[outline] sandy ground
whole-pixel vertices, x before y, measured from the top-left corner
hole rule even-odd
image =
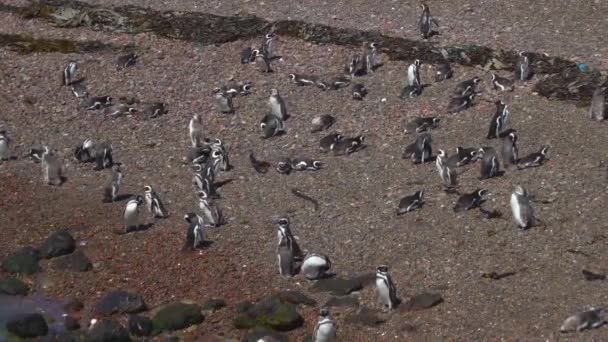
[[[53,231],[68,227],[96,266],[92,272],[77,274],[55,272],[46,267],[43,274],[26,279],[49,295],[81,298],[88,306],[110,288],[127,288],[143,294],[150,306],[185,298],[201,302],[210,298],[225,298],[230,304],[262,298],[276,290],[295,289],[308,293],[309,283],[300,276],[290,280],[279,278],[274,261],[276,232],[271,217],[286,213],[292,218],[292,228],[304,249],[330,255],[337,273],[344,276],[373,271],[378,264],[390,264],[392,277],[404,298],[425,290],[440,292],[446,302],[430,310],[390,315],[390,321],[376,329],[344,325],[345,308],[334,310],[343,340],[429,340],[568,339],[557,332],[564,318],[586,307],[607,302],[602,282],[587,282],[580,273],[583,268],[606,272],[604,220],[605,176],[597,165],[607,157],[602,148],[608,143],[603,126],[586,120],[586,110],[535,96],[530,92],[534,80],[505,95],[489,90],[489,75],[480,70],[455,67],[455,79],[428,87],[419,99],[405,103],[397,98],[404,79],[406,63],[387,62],[375,75],[359,79],[371,90],[364,102],[352,101],[348,89],[330,92],[288,84],[287,73],[337,74],[353,50],[345,47],[310,44],[279,37],[278,49],[285,58],[273,75],[261,74],[256,66],[238,64],[240,50],[259,41],[240,41],[216,47],[162,40],[146,34],[133,36],[78,30],[59,30],[39,21],[26,21],[2,12],[2,33],[29,33],[35,36],[87,40],[99,39],[119,45],[134,44],[142,50],[140,64],[119,73],[113,66],[113,53],[21,55],[0,48],[1,124],[10,130],[18,160],[0,165],[2,239],[0,257],[26,245],[38,245]],[[403,147],[415,138],[402,133],[404,119],[418,115],[442,117],[441,127],[433,132],[434,147],[453,151],[456,146],[497,145],[485,138],[495,99],[504,99],[512,108],[511,126],[518,130],[521,154],[536,151],[542,144],[551,144],[551,163],[541,168],[507,172],[504,177],[479,182],[477,164],[461,175],[460,189],[465,193],[481,186],[493,192],[487,208],[501,210],[504,218],[484,221],[477,211],[455,215],[451,209],[457,197],[441,193],[434,164],[414,165],[400,158]],[[551,4],[546,16],[557,15],[556,22],[527,18],[540,9],[522,10],[517,1],[506,4],[485,3],[457,6],[431,3],[443,28],[439,41],[473,40],[499,47],[533,49],[572,57],[603,53],[594,45],[607,37],[586,35],[586,40],[575,41],[574,19],[606,6],[590,2],[577,8],[577,13],[563,12],[563,2]],[[221,188],[221,204],[230,224],[208,232],[213,245],[201,253],[181,252],[185,237],[183,214],[193,209],[189,170],[182,160],[188,143],[186,126],[193,113],[203,114],[208,135],[221,138],[230,146],[230,159],[236,168],[220,177],[234,180]],[[109,171],[93,171],[90,164],[76,164],[71,150],[85,138],[112,141],[116,160],[125,164],[125,193],[142,193],[144,184],[152,184],[162,196],[172,214],[168,219],[154,221],[150,230],[119,236],[112,231],[121,225],[122,204],[101,204],[102,190],[109,180]],[[111,120],[81,109],[69,90],[58,85],[61,68],[71,59],[79,60],[88,88],[96,95],[125,96],[168,103],[170,113],[160,119],[145,121],[136,116]],[[319,134],[309,133],[312,116],[333,113],[338,119],[333,129],[348,135],[366,134],[369,148],[345,158],[318,153]],[[349,26],[357,21],[342,14],[347,2],[336,3],[336,11],[317,15],[319,6],[242,3],[240,9],[272,18],[289,16]],[[268,140],[259,138],[258,123],[266,111],[266,101],[271,87],[279,87],[292,114],[286,135]],[[20,156],[33,144],[41,143],[51,145],[63,159],[68,180],[61,188],[42,185],[40,166]],[[368,11],[365,4],[354,6],[371,28],[381,27],[385,13],[391,13],[391,33],[415,36],[409,26],[418,11],[404,4],[385,2]],[[524,232],[514,228],[508,206],[509,193],[519,183],[545,202],[534,205],[544,225]],[[247,158],[252,149],[259,158],[273,161],[281,157],[317,157],[327,164],[320,172],[256,175]],[[238,119],[217,114],[210,99],[211,89],[231,77],[254,81],[253,95],[236,99]],[[457,82],[477,75],[484,77],[484,95],[472,109],[454,116],[446,116],[447,94]],[[231,310],[224,310],[185,335],[193,337],[205,332],[236,336],[243,333],[231,329]],[[428,201],[424,209],[398,218],[394,213],[399,198],[425,187]],[[291,333],[295,339],[312,332],[317,308],[302,308],[306,326]],[[318,212],[288,192],[294,186],[321,202]],[[514,276],[495,281],[482,278],[483,272],[517,272]],[[576,335],[581,339],[608,339],[605,328]],[[211,2],[197,8],[231,14],[225,2],[216,7]],[[177,9],[177,3],[138,2],[138,5]],[[371,288],[361,293],[363,305],[374,301]],[[430,67],[422,66],[425,83],[430,83]],[[496,17],[488,11],[496,7],[509,14]],[[180,2],[182,9],[196,9],[192,3]],[[496,18],[487,31],[478,28]],[[404,329],[405,323],[415,326],[415,330]]]

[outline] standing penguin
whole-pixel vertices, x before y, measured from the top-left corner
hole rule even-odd
[[[112,174],[110,183],[104,190],[104,197],[103,202],[106,203],[113,202],[117,200],[120,187],[122,183],[123,177],[121,166],[120,164],[116,164],[112,166]]]
[[[526,53],[526,52],[521,51],[523,52],[520,52],[516,63],[514,73],[515,73],[515,77],[517,80],[524,81],[528,80],[530,76],[530,66],[529,59]]]
[[[416,88],[421,88],[420,79],[419,69],[420,65],[420,60],[416,59],[408,68],[407,75],[407,85]]]
[[[271,60],[273,60],[262,51],[261,51],[257,49],[252,51],[255,57],[256,63],[260,63],[261,67],[261,71],[265,73],[270,73],[274,72],[272,68],[271,67]]]
[[[283,134],[286,130],[284,121],[280,118],[272,114],[268,114],[263,117],[260,124],[260,128],[262,131],[262,138],[266,139]]]
[[[217,227],[223,224],[223,218],[221,210],[212,202],[207,193],[203,190],[198,192],[199,201],[198,203],[198,207],[201,211],[203,213],[203,217],[210,226]]]
[[[260,50],[263,55],[270,59],[274,58],[274,48],[275,36],[273,32],[268,32],[265,36]]]
[[[63,176],[63,169],[61,163],[56,156],[49,151],[48,147],[45,146],[45,150],[42,156],[43,177],[46,184],[51,185],[60,185],[64,182],[65,178]]]
[[[294,260],[303,260],[304,254],[301,249],[290,229],[290,223],[288,218],[284,217],[278,219],[277,222],[278,226],[277,235],[279,241],[284,237],[286,238],[289,245],[290,250],[292,251]]]
[[[424,198],[423,200],[424,193],[424,189],[416,192],[412,195],[403,197],[400,201],[398,207],[397,211],[397,215],[401,215],[422,207],[424,203]]]
[[[436,168],[439,174],[442,181],[442,187],[444,191],[453,191],[458,184],[457,180],[456,165],[452,162],[455,160],[448,158],[447,153],[443,150],[439,149],[438,154],[436,158]]]
[[[313,333],[313,342],[333,342],[337,340],[336,331],[336,323],[330,316],[328,308],[322,308],[320,311],[319,317]]]
[[[74,153],[75,158],[79,161],[83,163],[91,162],[95,160],[95,153],[94,149],[95,145],[93,141],[89,139],[87,139],[77,146]]]
[[[430,133],[421,133],[417,138],[415,142],[407,146],[401,158],[410,158],[414,164],[424,163],[431,160],[432,155],[432,138]]]
[[[510,203],[514,219],[516,224],[521,228],[525,229],[531,227],[534,223],[534,212],[527,194],[526,190],[522,187],[518,185],[515,188],[512,194],[511,193]]]
[[[602,87],[595,88],[593,95],[590,110],[590,117],[592,120],[601,121],[605,119],[606,117],[605,109],[606,105],[605,92],[606,88]]]
[[[490,123],[489,130],[487,135],[487,139],[500,138],[501,134],[506,128],[510,114],[508,107],[501,99],[495,102],[496,106],[496,110],[494,114]]]
[[[234,113],[234,109],[233,104],[232,97],[220,88],[217,87],[213,89],[213,96],[216,106],[217,110],[225,114],[229,114]]]
[[[63,85],[67,86],[71,85],[74,80],[74,77],[78,69],[78,64],[74,61],[70,61],[63,71],[62,81]]]
[[[10,158],[10,139],[7,134],[6,130],[2,129],[0,131],[0,163],[1,165],[2,161],[7,160]]]
[[[188,223],[185,246],[186,248],[195,249],[201,248],[203,244],[205,236],[204,226],[204,222],[202,218],[194,213],[189,213],[184,216],[184,220]]]
[[[157,193],[153,190],[151,186],[147,185],[143,187],[145,192],[144,198],[146,202],[148,210],[152,213],[155,218],[164,218],[168,216],[168,213],[165,207]]]
[[[435,65],[435,82],[440,82],[448,79],[452,77],[453,76],[453,72],[451,68],[448,51],[444,49],[441,49],[441,53],[443,57],[444,61],[439,63]]]
[[[518,162],[518,157],[517,136],[516,131],[512,130],[509,134],[501,139],[501,155],[503,163],[506,168],[514,167]]]
[[[320,279],[324,277],[331,267],[331,261],[326,255],[314,254],[307,254],[302,263],[301,270],[307,279],[311,280],[315,280]]]
[[[388,272],[388,266],[382,265],[377,268],[376,274],[376,278],[375,282],[379,301],[389,310],[392,310],[398,304],[397,291],[395,286]]]
[[[498,176],[500,173],[500,165],[495,149],[492,147],[482,147],[479,151],[481,156],[480,173],[480,180],[482,180]]]
[[[293,251],[290,246],[289,242],[286,236],[281,236],[278,243],[277,250],[277,258],[279,266],[279,272],[281,276],[286,277],[293,277],[295,274],[294,259],[294,255]]]
[[[139,227],[139,207],[143,202],[142,196],[136,196],[136,197],[128,201],[125,208],[123,218],[124,216],[124,221],[125,233],[133,230],[137,230]]]
[[[189,123],[189,134],[192,146],[194,148],[201,146],[203,139],[203,129],[202,116],[196,112],[193,116]]]
[[[417,26],[420,34],[422,35],[424,39],[428,39],[433,33],[432,25],[434,24],[439,27],[438,21],[431,16],[429,7],[425,3],[421,4],[422,12],[417,22]]]
[[[284,100],[280,97],[278,90],[273,88],[271,91],[271,96],[269,97],[268,104],[271,110],[271,113],[280,119],[284,121],[288,118],[288,116]]]

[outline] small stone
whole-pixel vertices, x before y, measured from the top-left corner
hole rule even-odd
[[[10,278],[6,278],[0,279],[0,294],[13,295],[19,295],[26,296],[29,291],[28,285],[16,278],[8,277]]]
[[[115,290],[108,293],[102,298],[100,300],[95,307],[93,312],[100,316],[108,316],[117,313],[134,313],[145,310],[146,306],[143,299],[140,295],[127,292],[123,290]]]
[[[10,332],[20,337],[25,338],[32,338],[40,336],[45,336],[48,332],[48,326],[44,318],[41,314],[37,313],[31,314],[26,314],[11,320],[6,323],[6,329]]]
[[[75,240],[73,238],[67,231],[61,231],[55,233],[48,237],[46,241],[41,245],[40,250],[40,254],[42,258],[48,259],[59,256],[72,253],[75,250],[76,246]]]

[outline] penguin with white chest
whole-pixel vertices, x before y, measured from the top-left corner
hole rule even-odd
[[[59,159],[55,155],[51,153],[47,146],[42,156],[43,178],[46,184],[51,185],[59,186],[65,181],[65,177],[63,175],[63,168],[61,163]]]
[[[319,81],[319,77],[314,75],[309,75],[292,73],[288,76],[291,82],[299,86],[315,85]]]
[[[385,309],[391,311],[397,306],[399,301],[397,295],[397,291],[395,285],[392,280],[388,272],[388,266],[382,265],[377,267],[375,283],[379,301],[383,305]]]
[[[294,254],[292,249],[286,236],[281,236],[278,243],[277,250],[277,259],[279,267],[279,274],[284,277],[287,278],[293,277],[295,274],[295,269]]]
[[[74,152],[74,155],[77,160],[83,163],[92,162],[95,160],[95,153],[94,149],[95,145],[93,141],[89,139],[87,139],[77,146]]]
[[[6,130],[2,129],[0,129],[0,163],[1,165],[3,161],[10,159],[10,138],[9,138]]]
[[[223,216],[221,211],[217,205],[210,199],[207,193],[203,190],[198,192],[198,196],[199,198],[198,203],[198,207],[202,213],[206,223],[214,227],[217,227],[223,224]]]
[[[500,76],[492,72],[491,76],[492,80],[492,84],[495,90],[501,91],[505,91],[510,92],[514,90],[514,82],[511,80]]]
[[[457,177],[456,169],[456,165],[453,161],[453,159],[450,159],[447,154],[444,150],[439,149],[438,154],[436,158],[436,168],[440,177],[442,181],[442,187],[444,191],[448,192],[453,191],[458,184]]]
[[[517,226],[523,229],[527,229],[533,225],[535,220],[534,217],[534,212],[527,194],[526,190],[522,187],[517,185],[511,195],[510,202],[514,220]]]
[[[143,200],[141,196],[137,196],[128,201],[124,210],[123,219],[124,217],[124,227],[126,233],[135,230],[139,229],[139,207],[143,204]]]
[[[529,58],[527,55],[527,53],[522,51],[518,54],[518,58],[515,65],[514,71],[516,79],[520,81],[525,81],[529,79],[530,75],[530,65]]]
[[[62,84],[66,86],[67,86],[71,85],[74,80],[75,75],[78,69],[78,63],[74,61],[70,61],[66,67],[64,68],[62,76]]]
[[[587,310],[582,312],[577,313],[567,318],[564,322],[560,328],[560,331],[563,332],[581,331],[587,329],[594,329],[599,327],[605,324],[608,318],[608,314],[605,308],[601,307],[592,307]]]
[[[501,133],[506,129],[510,115],[508,105],[501,100],[495,101],[496,108],[495,112],[491,120],[488,133],[487,135],[487,139],[497,138],[501,137]]]
[[[192,249],[198,249],[203,247],[205,237],[204,222],[202,218],[194,213],[189,213],[184,216],[184,220],[188,223],[187,230],[185,247]]]
[[[493,147],[482,147],[479,151],[481,158],[480,171],[480,175],[479,179],[482,180],[498,176],[501,174],[500,169],[500,165],[496,151]]]
[[[507,135],[501,139],[501,155],[505,168],[510,168],[515,166],[518,162],[518,153],[517,140],[518,138],[515,130],[511,130],[511,132]]]
[[[272,114],[266,114],[262,119],[260,123],[260,128],[262,132],[262,138],[266,139],[284,134],[286,131],[285,123],[282,119]]]
[[[168,217],[168,212],[165,207],[163,203],[157,193],[153,190],[151,186],[147,185],[144,188],[144,198],[146,202],[147,206],[149,212],[152,213],[155,218],[164,218]]]
[[[110,183],[104,190],[104,195],[103,202],[106,203],[117,201],[121,183],[122,185],[123,177],[122,169],[120,164],[116,164],[112,166],[112,173]]]
[[[234,110],[232,98],[226,91],[220,88],[216,87],[213,90],[213,97],[216,107],[218,111],[225,114],[229,114],[234,113]]]
[[[189,123],[188,129],[192,147],[195,148],[201,146],[204,137],[203,128],[202,116],[196,112],[193,116]]]
[[[301,270],[305,277],[309,280],[315,280],[324,278],[331,267],[331,261],[327,256],[319,254],[311,253],[313,254],[307,254],[302,263]]]
[[[403,197],[400,201],[398,207],[397,211],[397,215],[401,215],[412,211],[418,209],[422,207],[424,203],[424,189],[416,192],[412,195]]]
[[[520,159],[517,164],[518,169],[523,169],[533,167],[538,167],[544,164],[546,160],[548,160],[547,154],[550,147],[548,146],[542,146],[539,151],[528,155]]]
[[[411,65],[409,65],[407,72],[407,86],[409,86],[419,88],[421,87],[420,78],[420,73],[419,69],[420,65],[420,60],[416,59]]]
[[[268,104],[270,108],[272,114],[284,121],[287,120],[288,116],[286,106],[284,101],[279,94],[278,90],[273,88],[271,91],[271,96],[269,97]]]
[[[291,252],[292,250],[294,260],[299,261],[303,259],[304,255],[295,237],[292,233],[290,229],[290,222],[288,218],[282,217],[276,221],[278,226],[277,232],[277,236],[279,241],[284,237],[285,237],[289,245]]]
[[[595,89],[592,98],[592,100],[589,114],[591,119],[597,121],[603,121],[606,117],[606,104],[605,93],[606,87],[599,87]]]
[[[438,27],[439,27],[437,20],[432,17],[430,11],[428,4],[421,4],[422,12],[417,22],[418,31],[422,35],[424,39],[427,39],[436,32],[433,29],[433,24]]]
[[[320,311],[318,321],[316,325],[312,336],[313,338],[313,342],[333,342],[337,340],[336,329],[336,323],[331,317],[328,309],[323,307]]]

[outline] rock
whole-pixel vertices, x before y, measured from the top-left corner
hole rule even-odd
[[[79,321],[75,318],[69,315],[66,315],[64,321],[64,325],[65,329],[69,331],[76,330],[80,329],[80,325]]]
[[[232,322],[237,329],[247,329],[259,326],[271,329],[275,331],[287,331],[295,329],[299,327],[303,324],[303,319],[297,311],[294,305],[284,302],[278,297],[272,296],[251,307],[243,314],[235,318]]]
[[[234,306],[233,311],[237,313],[244,313],[254,306],[254,304],[250,302],[246,301],[239,303],[238,304]]]
[[[33,274],[41,271],[38,261],[39,261],[39,256],[37,251],[31,247],[26,247],[21,250],[15,253],[9,255],[4,258],[1,266],[3,270],[9,273],[29,274]]]
[[[18,279],[12,277],[6,278],[0,279],[0,294],[13,295],[19,295],[26,296],[29,291],[29,286]]]
[[[48,326],[44,318],[41,314],[37,313],[23,315],[11,320],[6,323],[6,329],[13,334],[23,338],[30,338],[47,335],[48,331]]]
[[[77,300],[73,299],[63,306],[63,310],[67,312],[68,314],[72,314],[80,312],[84,307],[83,303]]]
[[[123,327],[119,324],[111,320],[106,319],[102,319],[95,323],[89,331],[89,340],[92,342],[126,342],[130,341],[129,332]]]
[[[283,291],[277,294],[277,295],[282,301],[296,305],[301,304],[310,306],[314,306],[318,303],[315,300],[307,296],[300,292],[296,291]]]
[[[76,246],[75,240],[73,238],[67,231],[61,231],[51,234],[46,240],[40,247],[40,254],[42,258],[48,259],[59,256],[72,253],[75,250]]]
[[[94,267],[89,259],[82,251],[79,250],[74,253],[62,256],[55,259],[51,262],[52,267],[56,269],[64,271],[81,272],[85,272],[90,270]]]
[[[275,333],[263,331],[259,331],[257,332],[253,332],[246,335],[241,339],[241,342],[257,342],[261,340],[271,342],[289,342],[289,338],[287,336]]]
[[[55,332],[48,335],[39,341],[42,342],[55,342],[59,341],[64,342],[90,342],[90,339],[86,338],[88,337],[80,331],[75,330],[73,331],[69,331]]]
[[[123,290],[114,290],[109,292],[103,297],[100,300],[96,305],[93,311],[96,315],[107,316],[117,313],[135,313],[147,309],[143,299],[140,295],[127,292]]]
[[[210,299],[203,304],[202,309],[202,310],[209,311],[216,311],[227,306],[225,300],[221,299]]]
[[[432,293],[423,293],[415,296],[405,303],[404,303],[400,309],[403,311],[410,311],[427,309],[439,304],[443,301],[443,300],[440,294]]]
[[[328,300],[325,304],[325,306],[330,307],[351,307],[355,308],[359,306],[359,302],[357,298],[353,296],[347,296],[343,297],[333,297]]]
[[[153,325],[156,332],[164,331],[168,330],[171,331],[183,329],[195,324],[200,324],[204,318],[201,312],[201,307],[196,304],[189,304],[178,302],[174,302],[161,307],[153,317]]]
[[[331,278],[326,279],[322,279],[317,281],[310,289],[314,292],[329,292],[333,295],[338,296],[344,296],[349,294],[352,292],[362,289],[362,282],[358,279],[351,279]]]
[[[132,335],[139,336],[150,336],[153,330],[153,324],[152,320],[147,317],[143,316],[135,315],[131,315],[128,322],[129,330]]]
[[[346,316],[345,321],[348,324],[369,326],[372,327],[378,326],[387,320],[377,315],[371,310],[368,308],[364,307],[357,313],[350,314]]]

